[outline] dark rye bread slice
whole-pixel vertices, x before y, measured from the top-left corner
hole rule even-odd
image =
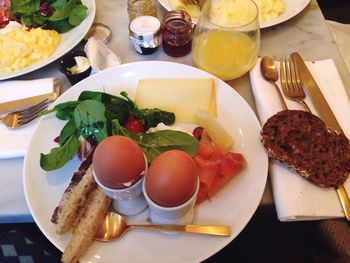
[[[322,187],[327,187],[338,186],[344,183],[348,177],[350,170],[350,150],[349,141],[343,134],[339,134],[327,128],[322,120],[311,113],[297,110],[283,110],[269,118],[264,125],[261,132],[261,141],[267,151],[268,155],[286,164],[300,174],[313,183]]]

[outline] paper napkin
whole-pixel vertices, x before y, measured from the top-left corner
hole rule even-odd
[[[321,188],[309,182],[283,164],[271,159],[269,172],[271,180],[273,195],[279,221],[313,220],[343,217],[344,215],[338,197],[334,188]],[[311,62],[305,62],[319,86],[322,92],[334,113],[346,136],[350,139],[350,103],[338,72],[333,60],[330,59],[326,60]],[[282,109],[277,93],[273,85],[264,79],[260,71],[260,59],[250,73],[251,84],[256,103],[259,118],[262,126],[268,118]],[[285,98],[285,100],[289,109],[303,109],[301,105]],[[317,115],[316,111],[312,104],[311,100],[307,96],[306,101],[313,113]],[[344,183],[348,194],[350,194],[350,178]],[[276,62],[277,66],[279,70],[279,63]]]
[[[0,159],[6,158],[23,157],[35,128],[37,126],[38,118],[27,125],[16,129],[9,129],[2,123],[0,123]],[[52,78],[47,78],[43,79],[19,81],[4,81],[0,82],[0,103],[15,100],[47,93],[54,91],[54,87],[57,82]]]
[[[121,64],[121,60],[119,56],[118,56],[114,53],[100,40],[98,40],[93,37],[91,37],[85,45],[84,50],[89,60],[90,64],[92,68],[91,75],[107,68],[120,65]]]

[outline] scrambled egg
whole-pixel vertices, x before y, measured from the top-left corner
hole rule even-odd
[[[262,22],[266,21],[278,16],[283,13],[285,9],[285,5],[283,0],[254,0],[254,1],[257,5],[259,9],[259,21]]]
[[[46,30],[39,28],[33,28],[28,31],[21,25],[13,21],[14,24],[10,24],[0,31],[0,73],[7,73],[24,68],[35,62],[49,57],[55,50],[60,42],[60,34],[53,30]]]
[[[252,20],[252,17],[254,14],[253,10],[248,6],[246,4],[246,0],[213,0],[212,7],[212,17],[215,23],[224,24],[229,24],[240,25],[245,24]],[[252,0],[257,4],[259,11],[259,21],[260,23],[271,19],[278,16],[284,12],[285,6],[283,0]]]

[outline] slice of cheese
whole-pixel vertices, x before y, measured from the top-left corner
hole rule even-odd
[[[216,118],[216,102],[214,82],[213,79],[202,79],[144,79],[139,81],[137,88],[135,102],[139,108],[157,108],[175,113],[176,121],[178,122],[191,123],[196,123],[196,118],[195,114],[198,108],[208,113],[211,117]]]

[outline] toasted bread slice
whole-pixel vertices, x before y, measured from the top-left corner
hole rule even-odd
[[[78,222],[81,215],[84,211],[84,208],[89,197],[89,195],[97,186],[94,180],[93,175],[92,167],[90,166],[86,172],[84,176],[80,177],[79,180],[72,180],[70,185],[66,190],[62,197],[58,207],[55,211],[56,216],[55,220],[58,225],[56,231],[58,234],[62,234],[71,230],[72,227]]]
[[[317,185],[323,187],[339,186],[345,182],[349,175],[350,169],[350,148],[349,141],[343,133],[338,134],[327,128],[325,124],[321,119],[309,112],[294,110],[284,110],[274,115],[267,120],[262,129],[261,134],[261,140],[269,156],[277,159],[286,164],[308,180]]]
[[[73,263],[78,262],[79,258],[86,252],[88,248],[91,244],[99,226],[108,210],[111,199],[108,197],[97,187],[90,195],[83,214],[78,223],[74,229],[73,235],[61,258],[62,262],[67,263]]]

